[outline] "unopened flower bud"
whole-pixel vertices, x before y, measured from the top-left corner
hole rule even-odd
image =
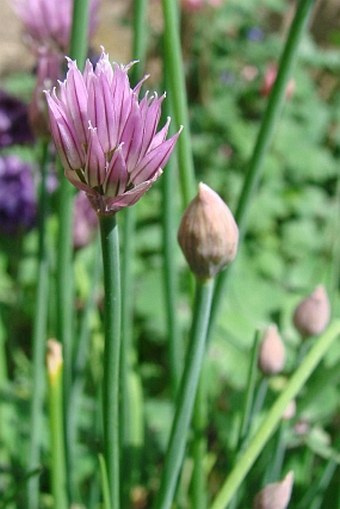
[[[328,324],[330,317],[330,303],[325,288],[321,285],[316,288],[312,294],[305,299],[296,307],[293,318],[293,322],[296,328],[302,336],[306,337],[321,334],[325,329]]]
[[[295,416],[296,412],[296,403],[294,399],[288,403],[288,404],[282,416],[282,419],[287,421],[291,419]]]
[[[49,339],[47,343],[47,353],[46,358],[48,375],[51,381],[54,381],[59,374],[63,364],[62,351],[62,346],[59,342],[54,339]]]
[[[204,279],[213,277],[230,263],[236,256],[238,244],[238,228],[230,210],[217,193],[203,183],[200,182],[197,195],[191,202],[187,208],[183,216],[178,233],[178,240],[185,257],[193,273],[199,278]]]
[[[276,483],[273,483],[268,485],[255,496],[254,502],[253,509],[286,509],[290,500],[292,489],[294,477],[292,470],[286,476],[283,480]]]
[[[264,333],[262,341],[259,349],[258,366],[261,371],[264,375],[274,375],[280,373],[284,367],[285,361],[285,348],[279,333],[275,324],[270,324],[267,328]]]

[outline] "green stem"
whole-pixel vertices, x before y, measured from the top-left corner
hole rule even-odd
[[[130,505],[129,495],[132,483],[138,481],[140,469],[139,460],[143,434],[143,420],[141,416],[142,396],[141,391],[131,390],[140,385],[137,373],[134,372],[135,354],[132,335],[133,313],[134,302],[133,295],[133,264],[135,244],[135,231],[136,215],[135,208],[128,207],[123,211],[124,217],[122,271],[122,316],[121,331],[122,335],[121,354],[121,415],[120,432],[122,467],[123,472],[121,486],[121,498],[123,508]],[[144,73],[146,56],[148,27],[147,22],[147,0],[133,0],[133,38],[132,57],[140,62],[131,69],[131,81],[135,86]]]
[[[73,0],[73,18],[70,45],[70,58],[77,60],[78,69],[82,70],[84,66],[88,51],[89,13],[89,0]]]
[[[183,207],[184,208],[194,196],[196,191],[193,160],[192,153],[190,135],[190,126],[188,110],[184,68],[182,59],[178,12],[177,1],[173,0],[162,0],[164,23],[164,37],[165,55],[164,62],[168,67],[166,72],[169,76],[169,94],[171,98],[174,113],[174,117],[177,130],[181,124],[185,127],[182,132],[177,144],[178,148],[178,154],[180,178]]]
[[[134,0],[133,27],[133,46],[132,51],[133,55],[133,59],[138,59],[139,63],[132,68],[131,73],[131,79],[133,84],[136,85],[145,69],[145,65],[147,44],[147,10],[148,0]]]
[[[261,125],[238,202],[235,218],[240,230],[241,237],[243,237],[247,224],[248,211],[252,200],[256,193],[262,173],[264,159],[268,152],[282,109],[285,98],[286,88],[289,79],[291,75],[292,68],[298,52],[299,45],[315,0],[301,0],[298,2],[296,14],[291,26],[289,33],[280,61],[278,73]],[[223,297],[225,296],[225,286],[230,270],[228,269],[218,274],[213,301],[211,323],[210,328],[212,328]]]
[[[67,460],[68,473],[67,478],[69,494],[73,499],[74,485],[73,479],[75,470],[73,464],[74,453],[73,432],[71,428],[73,421],[68,419],[68,412],[72,383],[72,369],[73,331],[73,277],[72,260],[73,194],[73,188],[66,178],[62,177],[60,186],[59,205],[59,228],[57,270],[57,312],[58,324],[57,335],[63,346],[64,360],[64,405],[65,453]],[[70,43],[70,58],[77,60],[79,69],[83,68],[88,49],[88,32],[89,0],[73,0],[73,13]]]
[[[32,369],[33,373],[32,388],[32,395],[30,411],[30,439],[27,470],[30,471],[38,467],[40,461],[41,443],[41,439],[43,432],[43,406],[45,386],[45,350],[48,307],[49,265],[46,238],[46,226],[48,202],[48,192],[46,186],[49,143],[44,140],[41,144],[42,153],[41,156],[41,180],[39,192],[39,200],[38,209],[39,213],[38,230],[38,259],[36,305],[33,325],[32,344]],[[28,509],[36,509],[40,506],[39,499],[39,476],[32,476],[27,483],[27,505]]]
[[[168,509],[171,507],[181,467],[184,457],[187,438],[201,370],[204,357],[214,280],[210,279],[205,281],[197,281],[194,312],[192,325],[190,342],[187,354],[183,376],[179,390],[175,413],[164,465],[159,493],[156,503],[156,509]]]
[[[129,388],[129,379],[132,366],[135,361],[135,355],[132,336],[133,310],[134,298],[132,268],[134,253],[135,225],[136,220],[134,208],[127,208],[121,212],[124,216],[123,231],[122,272],[121,287],[121,303],[122,307],[121,322],[121,333],[122,337],[121,346],[121,364],[120,368],[121,386],[121,408],[120,439],[122,466],[121,498],[123,507],[129,506],[129,495],[134,467],[131,463],[132,456],[131,453],[131,415],[133,412]]]
[[[191,506],[196,509],[205,509],[207,506],[205,467],[205,460],[207,449],[207,443],[205,433],[207,426],[208,417],[207,408],[207,388],[206,386],[207,378],[204,372],[204,366],[200,379],[195,404],[193,418],[193,462],[194,460],[191,491],[192,501]]]
[[[49,424],[51,441],[51,476],[52,492],[54,500],[54,509],[66,509],[70,506],[67,501],[66,478],[66,466],[64,444],[63,413],[63,370],[61,357],[56,356],[51,362],[48,368]]]
[[[119,509],[120,505],[120,480],[119,439],[119,400],[121,337],[121,300],[118,229],[115,215],[99,217],[100,223],[105,297],[105,337],[104,360],[103,399],[104,445],[104,455],[106,463],[112,508]]]
[[[258,456],[277,427],[284,412],[289,402],[297,396],[304,384],[328,350],[333,342],[340,335],[340,320],[335,320],[328,329],[315,343],[307,355],[302,363],[293,375],[283,391],[270,410],[244,452],[237,463],[211,505],[211,509],[225,509],[228,504],[234,495]]]
[[[250,427],[251,419],[251,411],[253,407],[257,372],[257,367],[258,351],[260,336],[259,331],[256,331],[253,345],[249,367],[245,398],[244,407],[242,414],[240,429],[236,450],[239,451],[241,447],[244,443],[248,435]]]
[[[101,481],[103,497],[103,503],[104,509],[111,509],[110,491],[107,472],[104,456],[100,454],[99,456],[99,460],[101,476]]]
[[[171,159],[162,178],[162,195],[163,199],[162,216],[163,252],[164,268],[164,279],[166,306],[166,313],[169,349],[169,358],[171,385],[173,398],[177,393],[183,366],[183,342],[180,336],[177,305],[178,299],[177,269],[176,264],[176,259],[174,251],[174,245],[176,245],[176,221],[177,217],[174,213],[174,201],[173,196],[175,184],[174,161]]]

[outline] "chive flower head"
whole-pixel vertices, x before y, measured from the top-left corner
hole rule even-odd
[[[14,10],[23,23],[26,40],[32,48],[38,49],[45,48],[46,50],[64,54],[68,52],[71,32],[73,11],[73,0],[13,0]],[[97,24],[97,15],[99,0],[90,0],[89,27],[89,37],[93,34]]]
[[[80,73],[75,61],[68,60],[68,70],[65,81],[51,91],[46,91],[49,113],[51,133],[64,168],[66,176],[73,185],[86,192],[93,207],[99,215],[109,215],[135,203],[151,186],[159,177],[172,152],[179,133],[166,140],[170,119],[157,131],[161,113],[161,105],[165,95],[158,97],[156,93],[150,96],[147,92],[143,99],[139,101],[139,93],[145,78],[138,83],[135,88],[130,87],[128,72],[133,63],[126,66],[117,64],[111,65],[108,55],[103,51],[95,67],[87,60],[84,72]]]

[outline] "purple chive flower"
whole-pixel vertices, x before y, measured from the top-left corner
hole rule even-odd
[[[4,234],[17,234],[22,233],[30,229],[35,224],[36,216],[36,200],[35,189],[31,166],[14,155],[0,156],[0,231]]]
[[[24,144],[33,142],[33,135],[28,123],[28,112],[26,104],[14,97],[1,90],[0,91],[0,148],[7,147],[16,144]]]
[[[59,84],[58,96],[55,88],[52,92],[47,92],[51,132],[64,168],[66,177],[78,188],[86,192],[91,204],[99,215],[112,214],[125,207],[134,204],[151,186],[159,177],[170,156],[178,137],[179,133],[166,140],[170,120],[157,132],[164,95],[160,97],[146,94],[143,99],[139,101],[139,93],[144,80],[140,81],[134,89],[130,88],[128,71],[134,63],[124,66],[116,64],[112,67],[107,54],[103,51],[94,69],[90,61],[87,61],[83,75],[78,69],[76,63],[68,59],[68,71],[65,81]]]
[[[44,48],[50,51],[58,52],[64,54],[68,52],[72,22],[73,4],[73,0],[14,0],[13,2],[15,11],[22,21],[28,41],[33,48]],[[99,0],[90,0],[89,31],[90,37],[94,31],[97,24],[97,15]]]

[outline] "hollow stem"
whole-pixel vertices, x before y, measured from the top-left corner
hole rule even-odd
[[[182,57],[177,2],[173,0],[162,0],[164,23],[164,45],[165,55],[164,62],[167,67],[166,72],[169,76],[169,95],[171,98],[176,126],[177,130],[180,125],[186,126],[178,140],[178,153],[179,169],[183,208],[188,204],[195,194],[195,179],[190,134],[190,127],[185,80],[185,75]]]
[[[204,356],[207,332],[214,281],[212,279],[203,281],[197,281],[194,312],[190,340],[183,374],[178,394],[176,408],[162,474],[160,488],[158,497],[156,501],[156,509],[169,509],[172,504],[179,475],[185,452],[185,448],[196,395],[201,370]]]
[[[33,373],[32,388],[32,396],[30,410],[30,437],[27,470],[30,471],[38,467],[40,461],[41,443],[41,437],[43,433],[43,404],[46,385],[45,370],[45,352],[48,306],[49,268],[48,254],[46,238],[46,227],[48,203],[48,192],[46,186],[47,169],[48,159],[48,142],[42,140],[41,145],[41,178],[38,201],[38,257],[36,303],[36,307],[34,318],[32,340],[32,369]],[[39,505],[39,476],[33,476],[29,478],[27,485],[27,505],[28,509],[38,509]]]
[[[63,364],[61,354],[61,345],[54,340],[50,340],[47,358],[48,388],[49,416],[49,423],[51,447],[51,481],[54,503],[53,507],[56,509],[68,509],[69,505],[67,499],[66,476],[67,478],[64,443],[63,414]]]
[[[105,317],[105,334],[104,361],[103,392],[104,456],[107,470],[111,501],[113,509],[120,509],[120,471],[119,408],[120,361],[121,347],[121,296],[118,228],[115,215],[100,217],[100,227],[103,262]]]

